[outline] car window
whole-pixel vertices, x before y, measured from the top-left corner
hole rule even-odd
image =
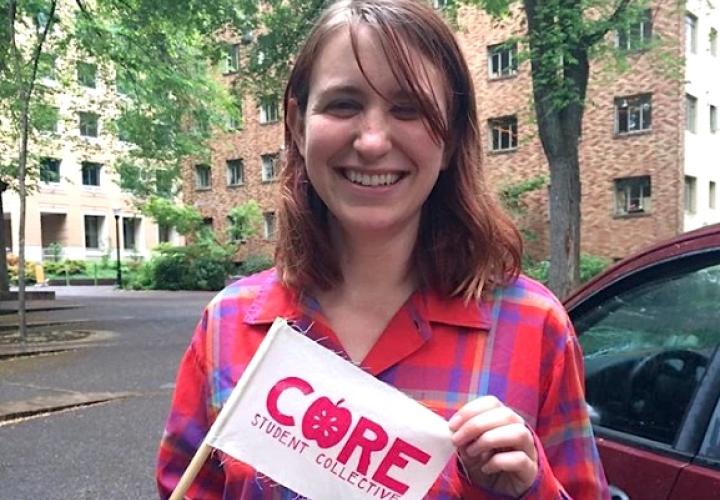
[[[683,273],[677,266],[666,266],[662,272],[648,273],[646,281],[634,279],[631,287],[624,288],[622,284],[617,285],[618,292],[573,319],[585,354],[587,399],[594,424],[667,444],[674,442],[686,411],[720,340],[720,265],[714,264],[700,269],[692,268]]]

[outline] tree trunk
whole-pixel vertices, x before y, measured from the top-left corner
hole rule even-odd
[[[9,291],[9,281],[6,249],[7,243],[5,231],[4,216],[3,196],[6,191],[8,186],[4,181],[0,180],[0,258],[0,294],[5,293]]]
[[[19,158],[18,167],[20,208],[19,219],[18,260],[18,303],[19,331],[21,339],[26,339],[27,331],[25,289],[25,236],[26,214],[26,199],[27,195],[26,184],[27,159],[29,127],[29,102],[31,95],[27,90],[21,93],[21,108],[20,123],[21,121]]]
[[[567,296],[579,282],[580,226],[581,215],[580,211],[581,189],[577,148],[575,154],[562,158],[554,158],[548,157],[550,168],[550,198],[549,202],[550,214],[550,262],[549,287],[561,299]]]

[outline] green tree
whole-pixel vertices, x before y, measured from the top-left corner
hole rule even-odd
[[[167,196],[173,195],[168,189],[184,158],[207,155],[207,142],[213,130],[227,123],[227,115],[234,112],[235,101],[215,76],[222,45],[221,34],[230,25],[243,32],[249,29],[247,15],[255,15],[257,6],[255,1],[149,0],[0,0],[0,130],[0,195],[9,186],[16,187],[20,197],[19,248],[20,330],[25,333],[25,209],[28,192],[37,176],[38,162],[30,148],[37,143],[38,136],[33,132],[47,128],[54,110],[47,106],[52,91],[39,84],[39,78],[52,72],[53,60],[71,56],[94,63],[101,78],[115,75],[117,90],[124,95],[119,99],[117,120],[110,127],[130,145],[127,155],[118,159],[118,169],[127,164],[137,167],[143,179],[151,178],[158,180],[153,184],[135,182],[145,188],[144,197],[159,192]],[[0,264],[0,289],[7,288],[6,258]],[[0,259],[5,248],[4,235],[0,226]],[[62,92],[66,82],[60,77],[57,92]]]
[[[632,34],[630,28],[640,20],[646,5],[645,0],[591,0],[582,2],[566,0],[448,0],[444,11],[452,23],[456,23],[459,10],[464,4],[481,8],[499,19],[520,6],[527,31],[516,38],[527,48],[525,56],[531,63],[533,104],[540,138],[550,171],[550,215],[551,265],[549,285],[559,297],[565,296],[579,282],[580,210],[579,140],[581,133],[591,58],[601,55],[607,55],[615,50],[607,34],[616,30]],[[255,42],[248,48],[247,63],[243,70],[240,91],[251,92],[257,96],[272,95],[282,89],[292,57],[312,23],[327,2],[301,0],[267,1],[271,8],[255,13],[252,24],[260,27]]]
[[[55,16],[57,5],[56,1],[35,1],[1,0],[0,7],[5,19],[0,30],[1,44],[0,55],[0,98],[3,104],[2,110],[7,112],[11,118],[12,124],[8,134],[17,144],[17,162],[1,163],[9,165],[0,171],[0,175],[6,175],[15,170],[20,201],[18,273],[19,291],[19,325],[20,335],[24,338],[26,331],[25,298],[25,219],[27,188],[28,154],[28,143],[31,130],[31,113],[41,55],[50,34],[56,22]],[[0,265],[4,269],[0,274],[0,286],[7,287],[7,262],[4,258]],[[1,257],[5,249],[4,230],[0,234]],[[5,179],[1,179],[0,188],[0,197],[9,184]],[[5,146],[5,155],[9,148]]]

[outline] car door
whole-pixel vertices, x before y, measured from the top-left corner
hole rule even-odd
[[[715,498],[720,498],[720,398],[718,398],[713,414],[706,428],[700,449],[692,464],[682,470],[674,487],[672,495],[672,500],[701,500]],[[717,389],[720,385],[716,380],[713,389]],[[720,365],[714,368],[720,372]],[[710,371],[707,376],[711,376]]]
[[[586,396],[605,470],[617,499],[671,499],[678,483],[699,478],[711,467],[696,460],[720,390],[720,357],[717,353],[720,342],[720,250],[714,248],[659,260],[630,271],[578,303],[569,311],[584,350],[586,375]]]

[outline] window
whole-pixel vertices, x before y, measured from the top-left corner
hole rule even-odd
[[[227,126],[228,130],[239,130],[243,128],[243,113],[242,104],[238,101],[236,108],[230,113],[228,117]]]
[[[687,213],[696,213],[696,189],[697,181],[695,177],[691,176],[684,176],[684,208]]]
[[[649,130],[651,127],[651,95],[648,94],[644,95],[620,97],[615,99],[615,133],[619,135]]]
[[[685,37],[686,53],[697,53],[697,17],[692,14],[688,12],[685,17]]]
[[[40,181],[47,183],[60,183],[60,168],[61,160],[53,158],[43,158],[40,162]]]
[[[103,216],[84,215],[85,245],[86,249],[99,249],[101,240],[100,236],[104,218]]]
[[[264,224],[264,239],[272,241],[276,239],[276,217],[274,212],[267,212],[263,214]]]
[[[691,258],[666,264],[657,264],[646,270],[627,277],[605,293],[597,294],[597,303],[586,306],[582,312],[572,318],[585,354],[586,396],[594,425],[651,440],[657,443],[673,444],[696,392],[702,383],[710,360],[720,340],[716,324],[717,303],[720,299],[720,266],[715,263],[710,265]]]
[[[717,131],[717,107],[713,105],[710,105],[709,110],[709,119],[710,133],[715,134]]]
[[[709,202],[708,204],[710,209],[715,209],[716,207],[716,182],[714,181],[710,181],[709,184]]]
[[[688,94],[686,94],[686,129],[694,134],[696,131],[697,100],[695,97]]]
[[[83,62],[78,62],[76,67],[77,69],[77,80],[80,85],[85,87],[92,88],[96,88],[96,80],[97,66],[94,64]]]
[[[197,190],[204,189],[210,189],[211,185],[211,170],[210,166],[203,164],[195,165],[195,186]]]
[[[639,21],[623,30],[616,31],[616,45],[620,50],[631,51],[635,51],[643,48],[648,45],[651,40],[652,34],[652,9],[646,9],[641,13]]]
[[[273,99],[264,99],[261,101],[260,112],[260,123],[263,124],[271,123],[275,122],[279,120],[279,109],[278,102]]]
[[[137,235],[139,231],[140,225],[140,220],[137,218],[129,218],[123,217],[122,221],[123,243],[123,248],[126,250],[135,250],[137,243]]]
[[[231,44],[226,46],[225,51],[226,49],[224,68],[224,74],[236,73],[239,69],[239,44]]]
[[[438,10],[443,9],[447,6],[447,0],[433,0],[433,7]]]
[[[651,181],[649,176],[634,177],[615,179],[615,215],[627,215],[645,213],[649,212],[651,207]]]
[[[59,111],[57,107],[46,105],[39,105],[32,117],[34,126],[38,131],[45,132],[54,133],[58,131]]]
[[[709,34],[709,40],[710,52],[712,56],[717,56],[717,41],[718,33],[716,29],[715,28],[711,28]]]
[[[495,152],[516,150],[517,146],[517,118],[514,116],[495,118],[488,121],[490,133],[490,150]]]
[[[158,243],[167,243],[171,241],[172,234],[172,230],[171,226],[162,224],[158,224]]]
[[[279,172],[279,168],[278,163],[279,163],[277,154],[268,154],[261,156],[262,167],[261,178],[263,182],[268,182],[276,179]]]
[[[88,112],[78,112],[79,119],[79,123],[80,135],[87,137],[98,137],[98,127],[99,117],[97,114]]]
[[[517,44],[503,44],[493,45],[488,47],[488,70],[491,79],[501,78],[517,74]]]
[[[231,160],[227,160],[226,164],[227,166],[227,186],[236,186],[244,184],[244,165],[242,159],[233,159]]]
[[[102,165],[98,163],[88,162],[82,162],[81,166],[82,174],[82,184],[85,186],[100,186],[100,173]]]

